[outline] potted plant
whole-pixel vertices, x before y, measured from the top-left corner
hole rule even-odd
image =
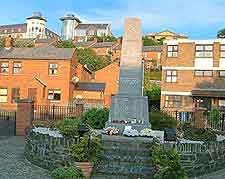
[[[85,134],[79,141],[77,144],[73,144],[71,147],[71,153],[72,157],[75,161],[77,167],[81,169],[86,177],[89,179],[91,175],[93,169],[93,165],[97,162],[98,156],[100,155],[101,151],[101,145],[100,138],[95,135],[88,133],[90,134]]]

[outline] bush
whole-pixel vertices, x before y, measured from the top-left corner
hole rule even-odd
[[[156,179],[187,179],[186,174],[181,164],[180,158],[175,149],[172,149],[166,150],[159,146],[154,145],[153,148],[152,153],[152,157],[153,165],[154,165],[156,169],[156,173],[155,173],[153,178]]]
[[[85,135],[77,144],[73,144],[71,147],[71,154],[73,159],[77,162],[93,162],[95,163],[97,161],[98,157],[101,153],[102,148],[101,145],[100,138],[94,135],[95,136],[92,136],[90,141],[88,141],[88,135]]]
[[[51,176],[52,179],[85,179],[85,177],[80,169],[79,169],[75,167],[61,167],[63,168],[58,168],[52,171]]]
[[[218,109],[213,109],[210,113],[210,119],[214,122],[218,123],[220,119],[220,113]]]
[[[101,109],[93,108],[95,109],[91,109],[86,112],[82,115],[82,120],[84,120],[84,122],[88,124],[91,128],[96,129],[103,129],[105,126],[105,124],[108,120],[109,113],[108,109],[104,108],[105,109]]]
[[[190,127],[186,126],[184,129],[183,127],[184,135],[183,137],[186,139],[197,141],[216,141],[216,133],[210,129],[198,128]]]
[[[152,129],[155,130],[164,130],[166,128],[176,128],[176,121],[173,117],[169,116],[166,112],[157,110],[152,110],[154,111],[150,112],[150,117],[149,117],[151,125],[152,125]]]
[[[79,127],[81,123],[81,119],[77,117],[73,117],[75,118],[66,118],[62,121],[57,124],[57,126],[56,126],[59,131],[64,137],[69,138],[73,138],[79,135],[78,132]]]

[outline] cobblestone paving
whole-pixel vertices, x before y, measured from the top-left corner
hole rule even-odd
[[[49,179],[47,172],[47,171],[31,164],[27,161],[24,158],[23,151],[24,153],[24,138],[20,137],[1,137],[0,135],[0,179]]]

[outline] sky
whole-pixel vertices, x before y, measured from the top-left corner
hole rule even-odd
[[[225,0],[185,0],[187,1],[179,0],[6,0],[1,0],[0,13],[0,24],[4,25],[9,24],[24,23],[26,17],[30,16],[34,12],[40,11],[48,21],[48,28],[60,34],[61,24],[59,18],[64,15],[70,13],[74,14],[84,22],[107,22],[112,24],[113,34],[119,37],[123,32],[123,22],[125,17],[139,17],[142,21],[143,33],[163,31],[163,30],[168,29],[175,32],[188,35],[192,39],[210,39],[215,38],[218,30],[225,27]]]

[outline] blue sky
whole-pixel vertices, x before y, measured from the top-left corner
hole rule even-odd
[[[125,16],[136,16],[142,18],[143,29],[144,33],[160,31],[165,29],[169,29],[181,33],[188,34],[191,39],[207,39],[214,38],[218,30],[225,27],[225,0],[185,0],[187,1],[179,0],[6,0],[2,0],[0,8],[0,24],[24,23],[26,17],[32,14],[33,11],[41,11],[44,16],[48,19],[48,27],[58,33],[60,33],[61,24],[59,18],[67,13],[75,13],[83,22],[98,21],[112,23],[113,31],[114,35],[121,35],[123,31],[123,21]]]

